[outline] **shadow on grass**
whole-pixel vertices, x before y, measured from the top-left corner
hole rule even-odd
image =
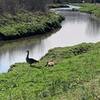
[[[42,69],[42,66],[30,65],[31,68]]]

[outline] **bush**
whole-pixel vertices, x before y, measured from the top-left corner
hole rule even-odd
[[[17,15],[13,15],[7,14],[9,15],[4,15],[5,17],[2,16],[0,17],[2,21],[0,23],[0,33],[4,34],[6,36],[21,36],[19,37],[26,35],[24,36],[29,35],[30,35],[45,33],[56,28],[61,27],[60,24],[63,19],[64,21],[64,18],[58,14],[53,13],[43,14],[35,14],[34,16],[34,13],[28,12],[19,12],[17,13],[15,14]]]

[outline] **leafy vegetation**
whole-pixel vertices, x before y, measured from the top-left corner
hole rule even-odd
[[[100,5],[90,4],[83,4],[81,5],[82,7],[80,9],[81,12],[86,12],[92,14],[93,14],[98,17],[100,17]]]
[[[0,100],[48,100],[99,100],[100,98],[100,43],[93,44],[89,43],[91,44],[82,43],[84,44],[77,45],[77,46],[61,48],[56,48],[52,50],[50,50],[48,54],[40,60],[40,62],[31,66],[26,63],[22,63],[13,65],[12,66],[8,73],[2,74],[0,76]],[[52,67],[45,67],[46,62],[51,59],[53,59],[55,63],[56,64]]]
[[[15,14],[17,15],[7,14],[6,14],[2,16],[1,14],[0,18],[1,22],[0,20],[0,33],[4,35],[5,36],[18,36],[20,37],[25,36],[32,35],[40,33],[44,33],[52,30],[56,28],[61,27],[60,24],[61,22],[64,18],[58,14],[53,13],[49,13],[51,12],[45,14],[41,13],[34,13],[26,11],[21,11],[17,13]]]
[[[57,14],[51,13],[48,11],[47,4],[52,3],[50,2],[54,2],[50,0],[0,0],[0,40],[7,40],[14,39],[22,37],[30,36],[36,34],[40,34],[45,33],[54,29],[57,28],[61,27],[60,24],[61,22],[64,18],[61,16]]]

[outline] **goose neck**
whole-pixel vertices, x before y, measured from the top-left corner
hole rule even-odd
[[[27,58],[29,58],[29,52],[27,52]]]

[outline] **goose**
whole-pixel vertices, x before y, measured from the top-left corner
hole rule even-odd
[[[55,65],[55,62],[52,60],[50,60],[50,62],[49,60],[45,66],[50,66],[48,67],[53,66]]]
[[[27,50],[26,62],[30,64],[30,65],[34,63],[38,62],[38,61],[32,58],[29,58],[29,50]]]

